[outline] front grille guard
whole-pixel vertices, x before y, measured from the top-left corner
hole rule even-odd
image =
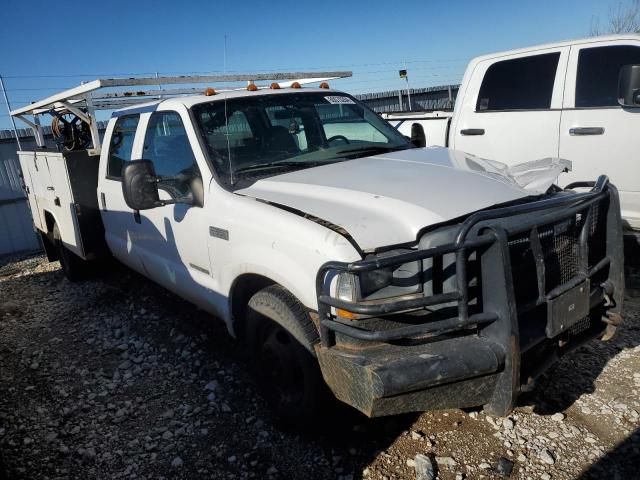
[[[579,234],[577,274],[549,292],[545,292],[544,261],[540,254],[535,256],[538,289],[537,304],[541,304],[561,295],[611,264],[613,252],[621,256],[622,252],[615,252],[621,239],[611,238],[619,233],[619,204],[616,189],[610,185],[607,177],[603,175],[594,182],[573,183],[565,189],[592,187],[588,192],[564,195],[538,201],[477,212],[471,215],[463,222],[453,243],[390,257],[368,259],[351,262],[327,262],[319,270],[316,280],[321,343],[325,347],[334,346],[336,332],[358,340],[385,342],[427,334],[438,335],[470,327],[494,323],[502,313],[510,324],[516,315],[508,246],[508,237],[528,232],[533,245],[539,244],[538,227],[572,218],[578,213],[586,215]],[[408,299],[391,299],[375,303],[345,301],[331,296],[329,274],[358,273],[451,254],[455,254],[456,287],[454,291]],[[331,307],[354,313],[372,316],[382,316],[452,302],[457,303],[457,316],[450,318],[385,330],[366,330],[332,318]],[[484,259],[482,271],[488,270],[496,283],[494,288],[502,286],[504,291],[483,299],[484,312],[469,315],[469,300],[467,268],[468,253],[481,247],[495,250],[494,255],[487,260],[486,269]],[[595,265],[589,267],[589,230],[594,208],[607,198],[611,199],[607,212],[606,255]],[[541,213],[511,226],[492,225],[489,221],[532,212]],[[618,260],[615,275],[620,283],[621,260]],[[482,233],[470,239],[473,231]],[[483,222],[482,228],[473,229]],[[613,290],[608,284],[606,290]]]

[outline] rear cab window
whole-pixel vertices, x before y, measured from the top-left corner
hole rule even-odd
[[[586,48],[580,50],[578,58],[575,98],[575,108],[602,107],[619,107],[617,95],[618,91],[618,79],[620,70],[623,66],[633,64],[640,64],[640,47],[627,45],[613,45],[609,46]]]
[[[107,168],[106,178],[121,180],[122,169],[126,162],[131,161],[133,145],[137,128],[139,121],[139,115],[129,115],[119,117],[116,121],[112,132],[109,144]]]
[[[555,79],[561,52],[552,53],[529,56],[496,62],[487,69],[480,88],[476,105],[476,112],[520,110],[538,110],[551,108]]]

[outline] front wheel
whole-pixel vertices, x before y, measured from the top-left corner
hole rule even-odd
[[[286,427],[298,429],[316,427],[328,400],[327,389],[324,383],[314,351],[314,346],[319,340],[317,331],[304,307],[290,292],[278,285],[272,285],[256,293],[249,301],[247,317],[246,342],[251,355],[252,365],[259,386],[269,405]]]
[[[73,282],[81,280],[85,278],[88,270],[87,262],[65,247],[62,241],[58,226],[55,224],[53,230],[53,240],[62,269],[67,279]]]

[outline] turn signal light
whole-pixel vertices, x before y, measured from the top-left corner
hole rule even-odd
[[[354,320],[358,318],[358,314],[342,309],[336,308],[336,313],[339,317],[351,320]]]

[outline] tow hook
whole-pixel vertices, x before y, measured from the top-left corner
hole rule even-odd
[[[603,290],[603,295],[605,302],[603,306],[607,308],[615,306],[615,302],[612,300],[611,295],[613,295],[614,287],[611,281],[607,280],[600,285]]]
[[[608,325],[607,326],[603,335],[601,338],[602,341],[609,341],[615,334],[618,325],[622,322],[622,316],[618,313],[613,312],[609,312],[604,316],[602,316],[601,320]]]

